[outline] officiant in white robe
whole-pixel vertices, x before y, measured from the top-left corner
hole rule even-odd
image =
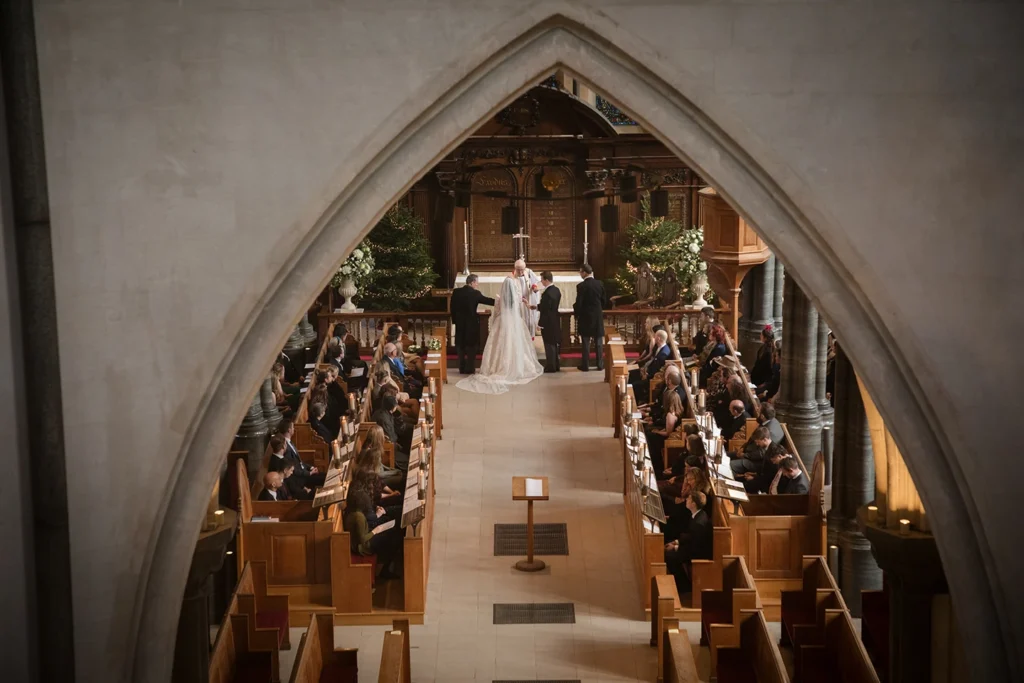
[[[526,266],[525,262],[521,259],[514,263],[514,273],[524,297],[529,305],[523,307],[524,319],[531,336],[536,336],[539,313],[536,309],[540,301],[541,289],[541,278]]]

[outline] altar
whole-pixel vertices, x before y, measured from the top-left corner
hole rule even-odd
[[[561,293],[560,310],[571,310],[576,300],[576,286],[583,280],[578,273],[562,271],[553,273],[554,277],[554,285],[558,287]],[[497,298],[504,280],[510,273],[505,271],[502,272],[477,272],[479,285],[478,290],[488,297]],[[466,274],[459,273],[455,280],[455,287],[460,287],[465,285]],[[534,271],[539,278],[541,271]]]

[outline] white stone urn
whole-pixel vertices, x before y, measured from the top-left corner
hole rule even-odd
[[[692,290],[696,297],[692,305],[695,307],[701,308],[708,306],[708,302],[703,298],[709,288],[706,274],[703,271],[695,275],[692,287]]]
[[[357,308],[352,300],[357,293],[357,288],[355,282],[350,278],[344,278],[338,289],[340,294],[345,298],[345,302],[341,307],[342,311],[350,313],[356,312]]]

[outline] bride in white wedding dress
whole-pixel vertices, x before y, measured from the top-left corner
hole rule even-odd
[[[509,390],[510,385],[525,384],[539,377],[543,372],[525,320],[523,296],[519,282],[514,277],[507,277],[503,282],[501,292],[492,312],[487,342],[484,349],[480,371],[458,382],[457,388],[483,394],[502,394]]]

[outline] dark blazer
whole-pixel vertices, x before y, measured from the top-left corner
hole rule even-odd
[[[312,490],[306,492],[302,482],[294,475],[284,480],[284,485],[283,489],[286,489],[291,500],[312,500],[313,496]]]
[[[769,399],[775,396],[780,388],[781,376],[781,365],[777,363],[772,365],[772,373],[771,377],[766,383],[759,385],[757,389],[758,393],[763,393],[765,399]]]
[[[721,429],[722,435],[726,440],[730,439],[738,432],[743,432],[747,420],[751,416],[744,411],[741,415],[733,417],[730,411],[729,418]]]
[[[310,415],[309,420],[309,424],[314,430],[325,442],[329,444],[336,438],[328,428],[319,420]]]
[[[671,356],[672,350],[668,343],[655,352],[654,356],[646,367],[646,372],[647,378],[651,378],[664,367],[665,363]]]
[[[577,331],[580,336],[600,338],[604,336],[603,321],[603,307],[606,299],[604,286],[602,282],[593,277],[588,277],[577,285],[577,298],[573,306],[577,321]]]
[[[791,479],[783,474],[778,485],[778,494],[806,494],[809,490],[807,478],[802,472],[795,479]]]
[[[294,464],[292,460],[287,457],[287,450],[284,458],[280,458],[272,454],[269,459],[268,468],[268,472],[282,472],[286,464]]]
[[[560,321],[558,309],[561,298],[561,291],[552,284],[542,292],[538,306],[539,318],[538,323],[542,328],[542,336],[546,344],[558,344],[561,338]]]
[[[785,438],[785,435],[781,425],[776,418],[773,418],[765,422],[760,425],[768,428],[773,442],[777,444],[782,444]]]
[[[708,341],[708,337],[702,326],[701,329],[695,334],[693,339],[694,347],[694,355],[699,355]]]
[[[772,343],[759,345],[755,362],[750,374],[750,382],[756,385],[760,385],[770,380],[772,369]]]
[[[261,491],[257,499],[260,501],[268,501],[272,502],[277,501],[284,501],[291,500],[285,487],[282,487],[277,490],[277,499],[271,497],[269,489],[265,488]]]
[[[705,511],[701,510],[690,520],[687,528],[688,540],[685,549],[682,540],[680,544],[680,549],[689,560],[700,559],[713,559],[713,533],[709,517]],[[687,509],[686,514],[690,514]]]
[[[717,364],[713,362],[716,357],[723,357],[728,354],[727,347],[723,344],[716,344],[709,354],[703,367],[701,368],[699,376],[700,387],[705,387],[708,380],[717,368]]]
[[[494,306],[495,302],[493,298],[487,297],[469,285],[453,290],[450,301],[450,313],[452,321],[456,325],[455,346],[478,346],[480,342],[479,321],[477,310],[478,305],[482,304]]]

